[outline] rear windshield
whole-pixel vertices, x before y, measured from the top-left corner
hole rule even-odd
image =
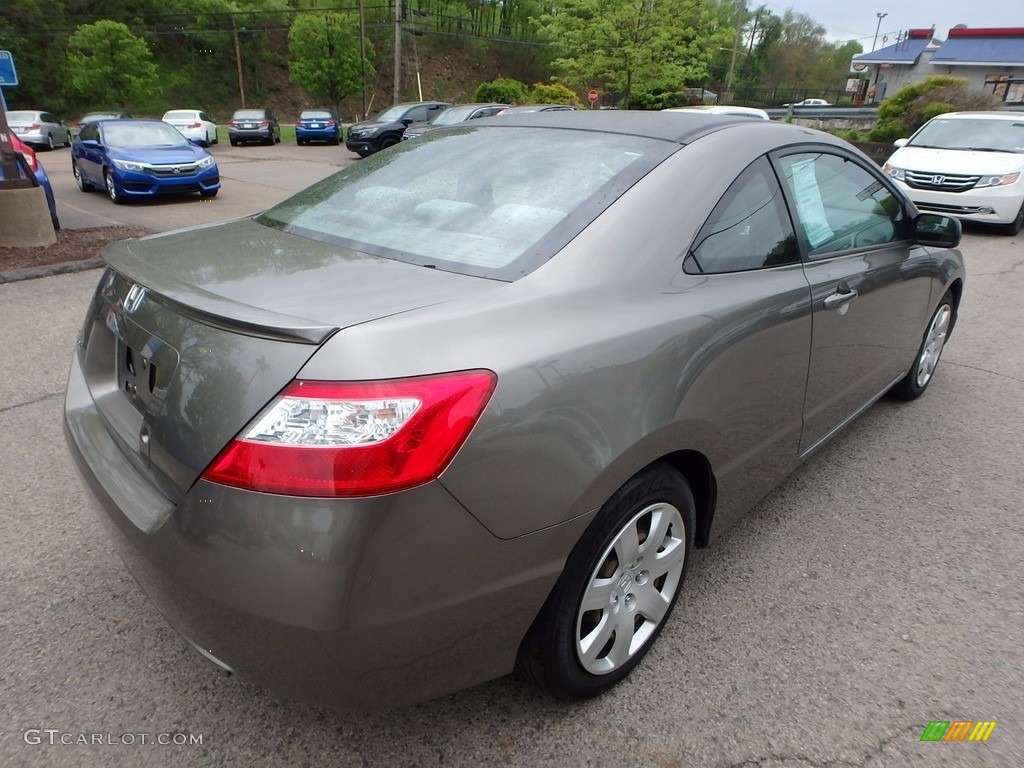
[[[329,119],[333,117],[329,111],[323,110],[304,110],[300,115],[300,119],[312,119],[316,118],[323,119]]]
[[[34,121],[38,113],[27,111],[14,111],[10,112],[7,112],[7,118],[9,122],[29,122]]]
[[[164,120],[175,119],[195,119],[197,112],[190,110],[180,110],[178,111],[171,111],[166,113],[163,117]]]
[[[265,118],[265,114],[264,110],[239,110],[234,113],[234,119],[239,120],[256,120]]]
[[[632,136],[560,129],[496,127],[464,128],[440,130],[360,161],[274,207],[257,218],[260,223],[315,239],[332,242],[365,252],[444,270],[514,281],[543,263],[637,180],[679,146],[672,143]]]

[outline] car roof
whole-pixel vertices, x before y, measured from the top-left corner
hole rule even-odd
[[[474,126],[487,127],[520,126],[585,130],[641,136],[685,144],[690,143],[701,136],[735,125],[749,126],[758,125],[768,130],[789,128],[806,134],[809,130],[783,123],[752,119],[748,116],[709,113],[697,110],[675,112],[615,110],[561,110],[545,112],[507,113],[499,116],[474,120]],[[814,131],[814,140],[832,143],[827,135]],[[805,134],[801,140],[810,140]]]

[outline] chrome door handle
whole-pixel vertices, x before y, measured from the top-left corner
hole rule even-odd
[[[837,292],[825,298],[823,303],[825,310],[830,310],[837,309],[851,302],[858,297],[858,292],[854,289],[848,289],[844,292]]]

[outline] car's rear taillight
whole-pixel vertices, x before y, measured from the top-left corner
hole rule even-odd
[[[43,126],[39,123],[34,123],[30,125],[29,124],[28,129],[33,131],[38,130]]]
[[[264,127],[268,125],[269,124],[268,120],[260,120],[259,125],[260,127]]]
[[[494,389],[497,377],[489,370],[474,370],[402,379],[362,382],[294,381],[224,449],[203,473],[204,480],[260,492],[317,497],[351,497],[377,495],[407,489],[436,479],[448,465],[480,417]]]
[[[231,126],[235,126],[237,125],[237,121],[235,119],[231,119],[228,121],[228,125]]]
[[[38,162],[36,158],[34,153],[30,153],[23,150],[19,150],[20,154],[24,157],[30,169],[34,173],[36,173],[38,169]]]
[[[189,127],[190,129],[194,129],[201,128],[202,126],[201,122],[196,121],[198,122],[193,122]]]

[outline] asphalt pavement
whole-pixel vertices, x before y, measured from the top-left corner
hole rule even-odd
[[[170,629],[133,581],[104,535],[73,470],[61,431],[62,395],[69,357],[99,271],[0,285],[0,622],[0,766],[609,766],[806,768],[810,766],[1024,766],[1024,600],[1021,587],[1024,535],[1021,513],[1024,412],[1024,240],[972,230],[962,243],[969,271],[959,322],[927,394],[915,403],[879,402],[710,548],[696,553],[683,596],[654,650],[630,678],[607,695],[584,704],[559,704],[507,677],[431,702],[391,712],[337,712],[286,701],[213,666]],[[987,743],[921,742],[921,735],[931,721],[997,721]],[[245,205],[286,193],[280,186],[242,178],[255,171],[246,155],[224,168],[239,185],[223,192],[216,206],[258,186]],[[179,203],[121,210],[95,194],[78,208],[121,221],[157,210],[164,219],[207,204]]]

